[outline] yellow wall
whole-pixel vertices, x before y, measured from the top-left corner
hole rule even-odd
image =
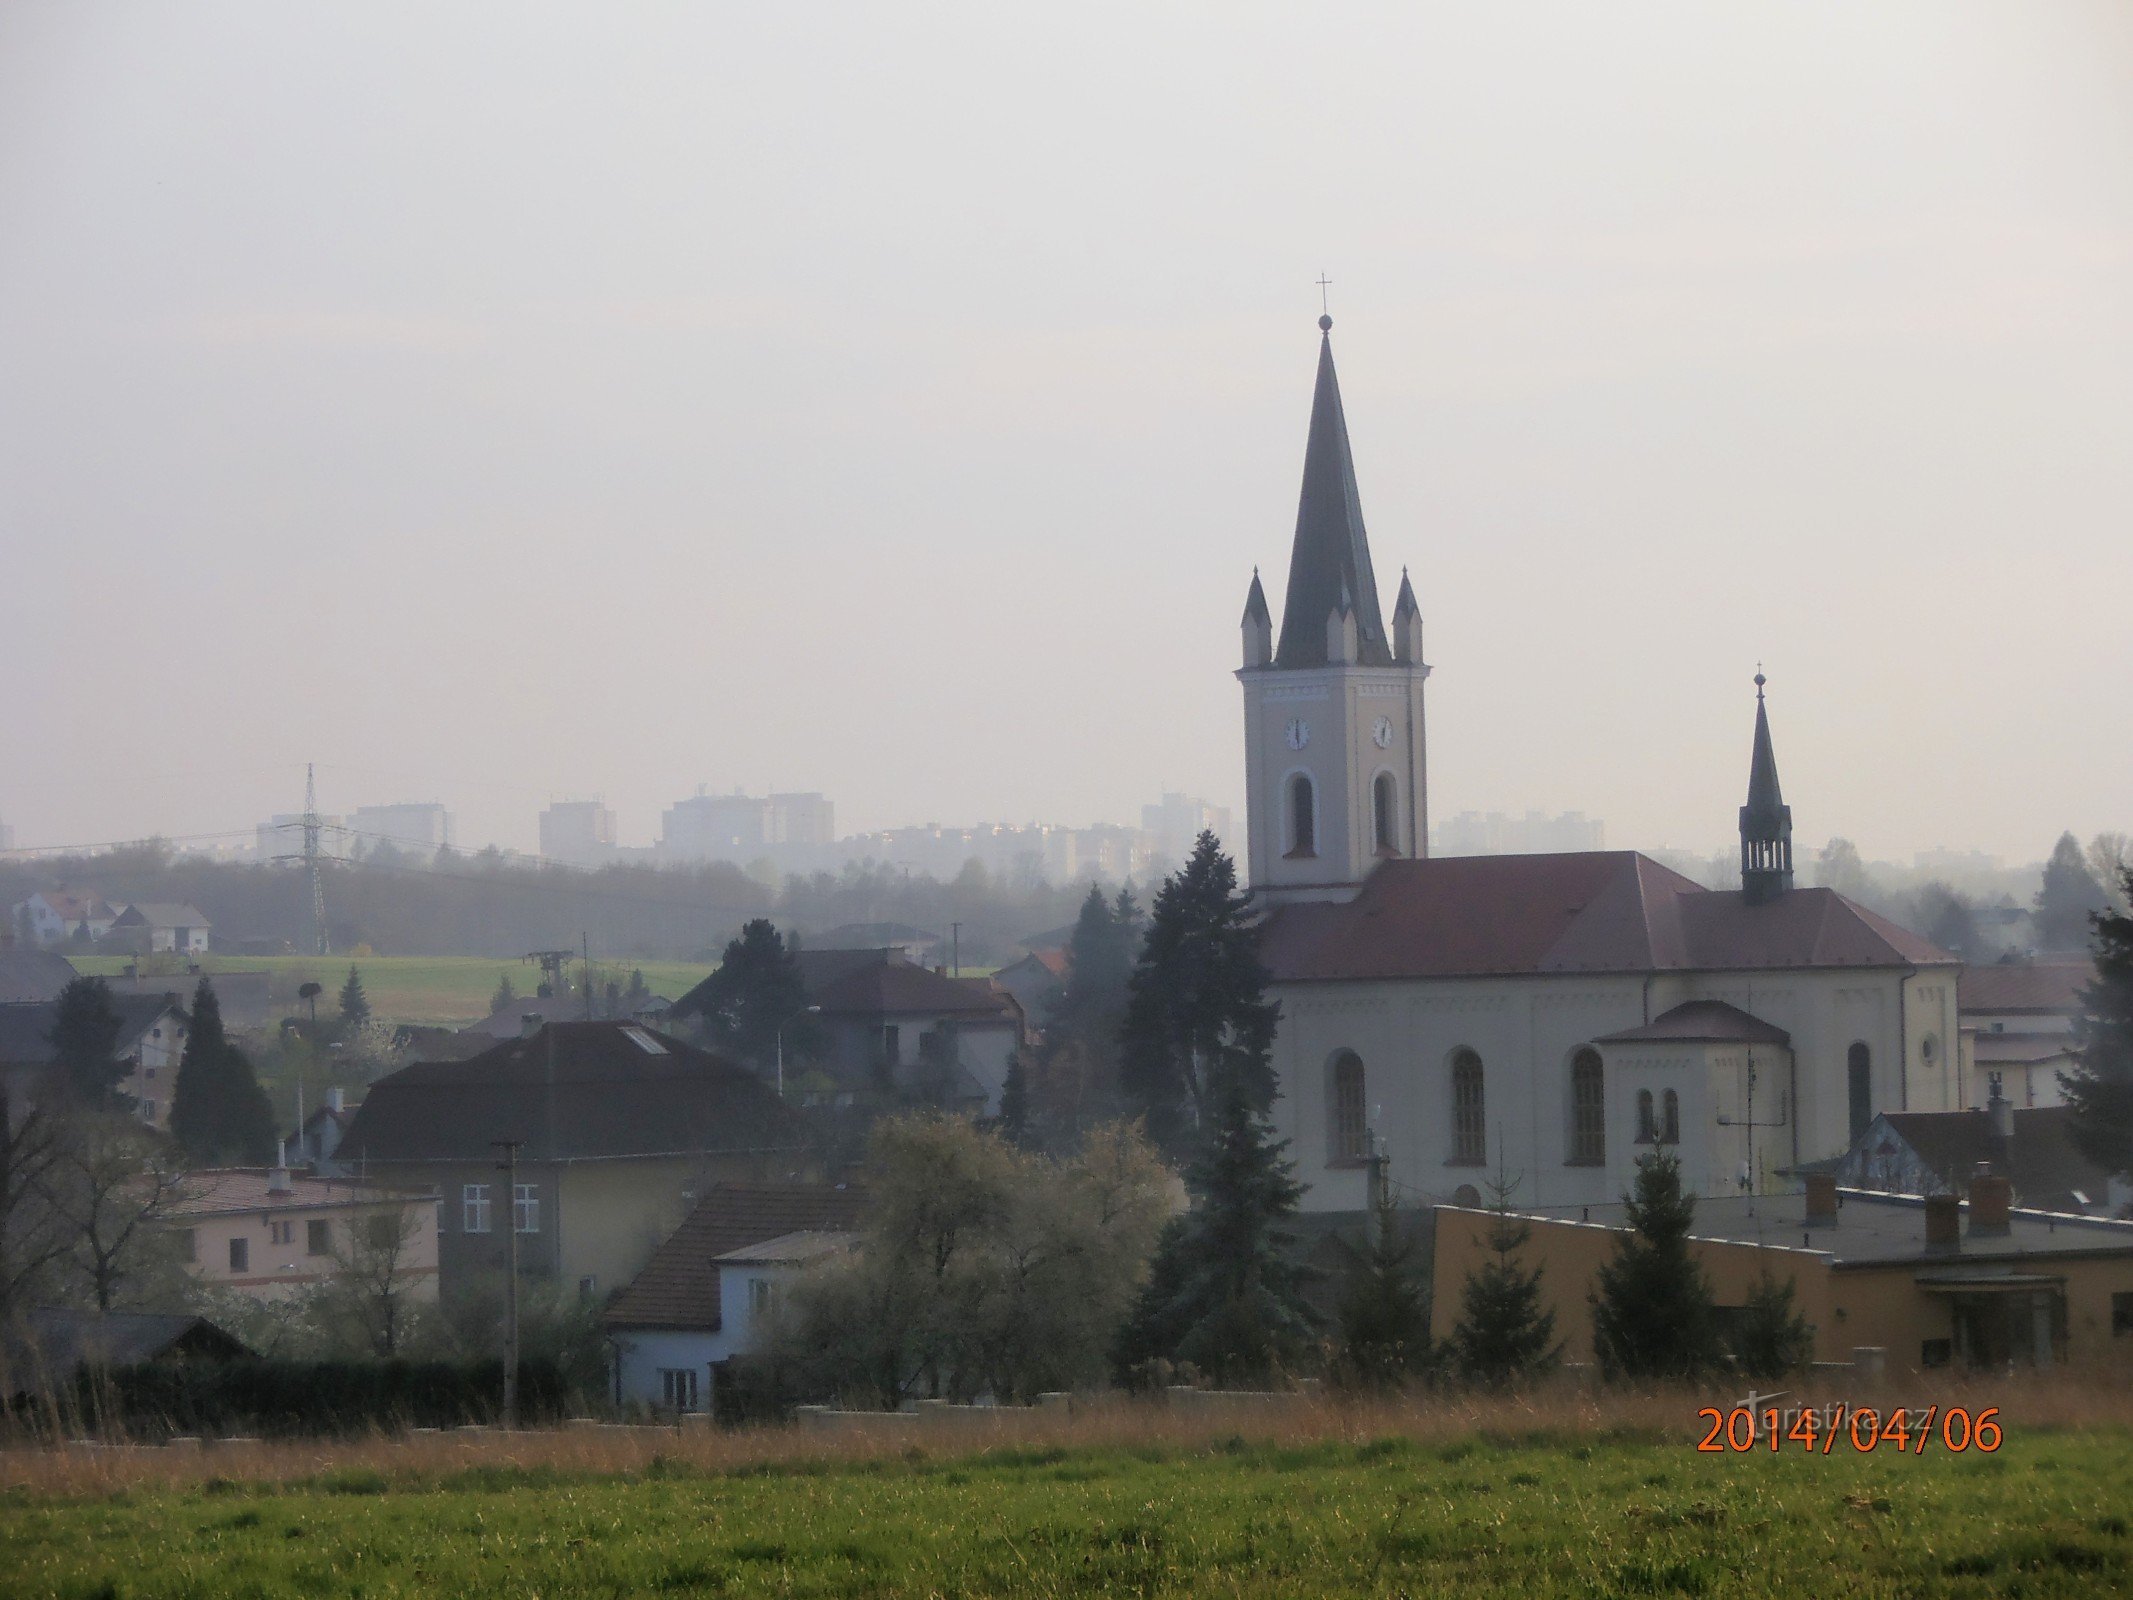
[[[396,1214],[403,1202],[395,1200],[374,1205],[279,1206],[263,1210],[186,1215],[174,1212],[167,1225],[174,1234],[192,1233],[193,1250],[185,1268],[196,1279],[263,1299],[273,1299],[316,1286],[334,1275],[342,1263],[335,1254],[311,1255],[308,1251],[308,1224],[315,1219],[328,1222],[331,1247],[344,1258],[352,1245],[349,1229],[366,1226],[372,1217]],[[416,1224],[404,1248],[403,1263],[415,1298],[435,1300],[438,1290],[438,1243],[435,1202],[421,1198],[404,1202]],[[236,1237],[248,1241],[248,1270],[238,1274],[230,1269],[229,1245]],[[289,1243],[273,1243],[275,1223],[288,1224]]]
[[[559,1280],[568,1285],[592,1277],[596,1295],[622,1288],[642,1269],[655,1249],[677,1229],[695,1197],[714,1182],[780,1180],[794,1173],[795,1155],[763,1157],[736,1156],[648,1158],[609,1162],[576,1162],[560,1166],[562,1201],[556,1212],[561,1232],[557,1243]]]

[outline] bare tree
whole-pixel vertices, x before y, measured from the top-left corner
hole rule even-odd
[[[334,1253],[336,1266],[312,1311],[323,1332],[360,1341],[372,1354],[387,1358],[402,1352],[409,1335],[414,1294],[426,1271],[416,1260],[415,1245],[421,1231],[422,1210],[433,1202],[411,1200],[351,1218]]]
[[[31,1103],[0,1073],[0,1329],[14,1324],[29,1309],[66,1255],[70,1244],[65,1220],[50,1203],[51,1179],[62,1154],[58,1121],[46,1108]]]
[[[157,1226],[166,1210],[182,1193],[182,1178],[163,1163],[163,1146],[154,1133],[125,1113],[76,1108],[56,1124],[62,1130],[45,1180],[50,1207],[61,1220],[67,1237],[66,1256],[76,1280],[84,1283],[99,1313],[112,1311],[122,1299],[139,1299],[127,1291],[154,1281],[161,1269],[175,1267],[173,1240]],[[177,1287],[173,1270],[169,1287]]]

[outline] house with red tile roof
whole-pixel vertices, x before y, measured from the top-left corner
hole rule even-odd
[[[2012,1106],[2027,1108],[2056,1107],[2065,1103],[2058,1077],[2075,1066],[2074,1022],[2081,1009],[2081,994],[2096,972],[2088,960],[2044,960],[1965,966],[1957,989],[1966,1079],[1974,1089],[1997,1075]]]
[[[1242,619],[1249,884],[1263,912],[1263,954],[1281,1010],[1274,1055],[1281,1091],[1273,1112],[1316,1211],[1361,1209],[1374,1160],[1405,1199],[1473,1202],[1500,1163],[1519,1176],[1520,1207],[1600,1204],[1618,1199],[1649,1151],[1672,1149],[1698,1193],[1750,1196],[1786,1186],[1801,1163],[1839,1156],[1881,1111],[1949,1111],[1971,1103],[1958,1047],[1958,958],[1831,890],[1794,884],[1791,811],[1782,798],[1760,671],[1737,889],[1711,890],[1634,851],[1452,858],[1429,857],[1422,613],[1405,575],[1388,625],[1381,608],[1325,316],[1284,610],[1278,631],[1256,572]]]

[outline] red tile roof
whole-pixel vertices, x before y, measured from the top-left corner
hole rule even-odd
[[[852,1186],[722,1183],[712,1186],[688,1216],[605,1313],[609,1327],[668,1328],[716,1331],[721,1318],[718,1257],[797,1232],[848,1233],[858,1229],[865,1204],[865,1192]]]
[[[1461,976],[1897,966],[1956,963],[1957,958],[1828,889],[1797,889],[1759,906],[1735,891],[1711,891],[1635,851],[1386,860],[1348,904],[1299,903],[1276,908],[1267,919],[1263,949],[1269,970],[1280,982]]]
[[[989,1016],[1012,1021],[1017,1008],[1009,995],[992,987],[989,979],[955,980],[916,963],[894,961],[857,967],[813,993],[815,1000],[825,1015],[890,1015],[903,1014]]]
[[[2070,1015],[2080,1010],[2080,992],[2095,976],[2093,965],[2085,960],[1965,966],[1958,983],[1958,1006],[1964,1012],[2033,1012]]]
[[[362,1184],[297,1171],[286,1174],[287,1188],[279,1191],[269,1168],[233,1168],[204,1170],[185,1174],[175,1197],[165,1202],[161,1215],[172,1220],[218,1214],[374,1206],[434,1197],[434,1190]]]

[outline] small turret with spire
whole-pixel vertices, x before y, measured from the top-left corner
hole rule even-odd
[[[1423,660],[1423,636],[1421,612],[1407,570],[1403,566],[1401,582],[1392,623],[1395,662],[1402,664],[1420,664]]]
[[[1774,900],[1794,888],[1791,809],[1782,800],[1764,696],[1765,677],[1759,669],[1754,679],[1757,692],[1756,716],[1747,802],[1739,811],[1742,890],[1749,904],[1761,904]]]
[[[1243,642],[1243,665],[1245,669],[1263,668],[1271,664],[1273,653],[1273,632],[1270,614],[1258,570],[1255,566],[1241,623]]]

